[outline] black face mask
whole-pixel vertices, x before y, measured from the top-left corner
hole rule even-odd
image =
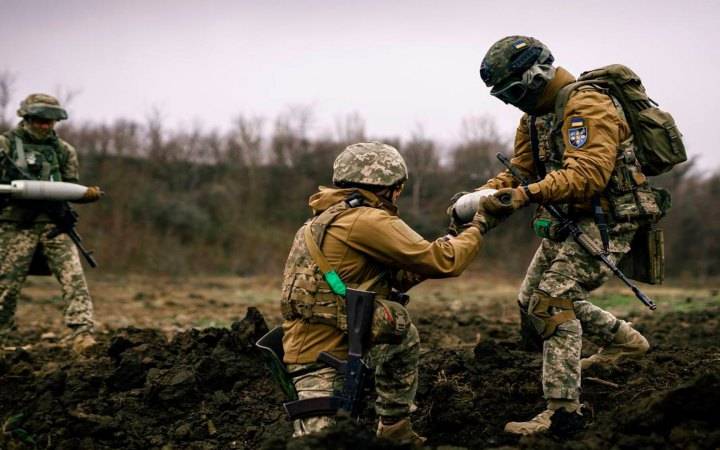
[[[543,88],[538,89],[534,90],[528,90],[524,96],[520,100],[515,102],[511,104],[526,113],[530,115],[539,115],[538,106],[539,101],[544,89],[544,85]]]

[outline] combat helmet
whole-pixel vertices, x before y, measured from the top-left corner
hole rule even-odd
[[[536,92],[542,89],[554,75],[555,70],[552,65],[554,58],[548,47],[535,38],[515,35],[503,38],[492,45],[483,58],[480,69],[480,75],[485,84],[492,89],[490,93],[506,103],[510,103],[517,106],[529,92]]]
[[[337,186],[342,187],[350,185],[388,186],[395,186],[407,180],[408,176],[407,165],[397,149],[389,145],[378,142],[352,144],[345,148],[334,161],[333,168],[333,183]]]
[[[46,94],[39,93],[31,94],[20,103],[20,107],[17,112],[18,116],[25,118],[36,118],[59,121],[67,119],[68,117],[66,110],[62,108],[57,98]]]

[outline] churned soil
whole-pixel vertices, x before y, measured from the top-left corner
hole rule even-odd
[[[35,346],[5,350],[0,357],[0,449],[216,449],[393,448],[389,443],[375,439],[373,412],[369,405],[359,425],[344,418],[325,433],[291,441],[291,424],[283,417],[281,392],[272,383],[254,342],[269,329],[258,309],[249,308],[244,319],[234,322],[230,328],[210,328],[180,332],[169,339],[157,329],[120,328],[99,335],[99,344],[85,357],[75,357],[67,347],[44,343],[31,329],[14,338],[17,344],[39,341]],[[488,319],[476,307],[458,311],[421,311],[414,314],[423,342],[420,384],[417,397],[418,411],[412,415],[417,431],[428,438],[428,447],[505,448],[662,448],[720,448],[720,340],[718,336],[720,308],[714,307],[703,311],[642,315],[634,325],[652,341],[652,350],[644,359],[623,361],[612,367],[592,368],[583,375],[583,397],[588,427],[575,433],[519,438],[502,432],[506,421],[529,419],[544,408],[540,383],[541,355],[520,350],[517,323]],[[585,353],[595,350],[589,342]]]

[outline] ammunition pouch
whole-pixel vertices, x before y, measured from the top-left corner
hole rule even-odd
[[[664,277],[664,235],[663,230],[658,228],[653,224],[647,224],[640,227],[635,234],[631,243],[631,249],[620,261],[618,265],[620,269],[627,277],[643,283],[654,284],[662,284]]]
[[[553,216],[543,207],[539,206],[536,211],[532,224],[533,229],[536,235],[541,238],[546,238],[558,242],[564,241],[569,235],[569,231],[558,219]]]
[[[617,157],[615,167],[605,192],[612,214],[614,221],[623,222],[643,219],[656,220],[663,214],[657,200],[655,190],[651,188],[636,156],[632,137],[621,144]]]
[[[564,299],[551,297],[542,291],[536,289],[531,298],[528,307],[528,320],[538,335],[543,339],[547,339],[554,334],[558,326],[576,318],[574,311],[573,303],[571,299]],[[556,313],[551,312],[550,308],[558,308],[560,311]]]

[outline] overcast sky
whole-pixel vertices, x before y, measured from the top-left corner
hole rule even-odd
[[[562,1],[538,0],[492,1],[260,0],[172,1],[2,0],[2,21],[0,28],[0,69],[15,73],[16,101],[29,92],[57,92],[58,86],[81,91],[70,107],[71,119],[105,121],[120,117],[143,120],[153,108],[159,108],[172,128],[200,123],[207,128],[225,129],[239,112],[273,118],[292,105],[310,105],[314,111],[314,133],[331,132],[336,117],[356,112],[365,118],[370,136],[408,136],[420,123],[428,137],[448,142],[457,141],[464,116],[491,115],[504,135],[511,136],[521,113],[491,97],[479,78],[477,69],[487,48],[498,39],[511,33],[537,36],[551,48],[559,64],[574,73],[612,63],[624,63],[640,74],[651,96],[674,115],[685,136],[689,154],[699,156],[702,167],[720,167],[720,150],[714,135],[720,115],[720,1]]]

